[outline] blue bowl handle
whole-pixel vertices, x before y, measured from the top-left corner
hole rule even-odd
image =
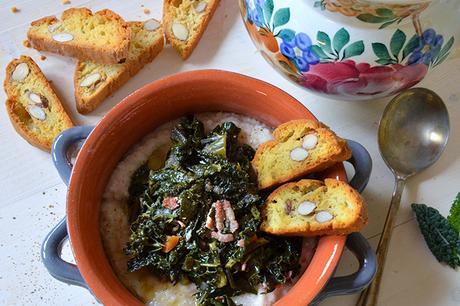
[[[46,237],[41,248],[41,256],[44,264],[50,275],[62,282],[83,287],[88,288],[76,265],[64,261],[61,257],[61,250],[62,244],[68,236],[66,222],[65,218],[58,223]],[[93,128],[92,126],[79,126],[64,131],[56,138],[52,146],[52,158],[59,175],[66,185],[69,183],[72,167],[67,158],[67,150],[74,144],[79,141],[86,139],[91,132]]]
[[[368,286],[375,276],[377,265],[376,255],[363,235],[359,233],[352,233],[347,237],[346,246],[356,257],[359,263],[359,268],[357,272],[347,276],[335,277],[331,278],[321,292],[310,305],[316,305],[324,299],[331,296],[350,294],[359,292]],[[347,140],[348,144],[352,151],[352,156],[348,161],[355,167],[355,174],[350,181],[351,186],[360,192],[364,190],[369,180],[372,168],[372,160],[367,150],[360,144],[351,140]]]

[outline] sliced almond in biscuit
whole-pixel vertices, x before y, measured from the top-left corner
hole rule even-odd
[[[333,215],[327,211],[319,211],[315,216],[315,220],[320,223],[323,223],[331,221],[333,219]]]
[[[50,33],[52,33],[56,31],[62,24],[61,22],[57,22],[55,23],[54,23],[48,26],[48,29]]]
[[[294,161],[301,161],[305,160],[308,156],[309,155],[308,151],[301,147],[300,147],[293,149],[290,153],[290,158]]]
[[[185,25],[182,24],[177,22],[174,22],[172,25],[172,31],[175,37],[180,40],[185,41],[188,39],[189,33],[189,32]]]
[[[34,104],[30,104],[27,110],[30,115],[34,118],[42,121],[46,119],[46,114],[42,108]]]
[[[94,84],[100,80],[101,78],[101,74],[96,72],[89,75],[82,80],[80,84],[80,87],[88,87]]]
[[[40,95],[36,94],[37,93],[30,92],[28,96],[29,100],[30,100],[36,104],[41,104],[42,102]]]
[[[27,64],[25,63],[21,63],[17,65],[11,76],[11,78],[15,81],[21,81],[25,79],[29,73],[29,68]]]
[[[148,31],[153,31],[159,28],[161,25],[157,20],[153,19],[150,19],[144,22],[144,29]]]
[[[312,213],[316,208],[316,204],[312,202],[309,201],[305,201],[300,203],[297,209],[297,212],[301,215],[306,216]]]
[[[310,149],[314,149],[316,146],[318,142],[318,137],[314,134],[308,134],[310,135],[306,135],[303,139],[302,147],[308,150]]]
[[[204,1],[202,1],[198,3],[195,7],[195,11],[196,13],[200,13],[204,11],[206,9],[207,5],[208,4]]]
[[[73,38],[74,38],[72,34],[63,32],[63,33],[54,34],[52,38],[56,41],[61,42],[67,42],[73,40]]]

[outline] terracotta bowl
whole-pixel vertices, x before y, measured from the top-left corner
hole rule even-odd
[[[94,129],[87,138],[78,156],[70,178],[67,200],[67,223],[71,244],[79,271],[88,287],[101,303],[108,305],[143,305],[120,281],[114,273],[104,252],[99,231],[99,214],[102,195],[113,170],[128,151],[146,135],[164,123],[187,114],[214,111],[233,112],[255,118],[268,125],[273,127],[290,120],[302,118],[316,119],[303,105],[282,90],[261,81],[230,72],[209,70],[183,73],[156,81],[131,94],[109,112]],[[342,253],[346,240],[345,236],[329,236],[320,238],[315,254],[307,270],[287,295],[277,302],[278,305],[307,305],[317,296],[331,276]],[[338,164],[327,172],[326,176],[346,180],[346,175],[342,164]],[[57,138],[53,153],[56,161],[62,153],[62,139]],[[46,244],[51,245],[49,240],[44,243],[44,255],[45,264],[50,269],[46,262],[50,255],[46,255]],[[58,277],[50,270],[54,277],[70,282],[66,277]]]

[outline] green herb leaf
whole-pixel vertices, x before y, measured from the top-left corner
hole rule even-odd
[[[460,266],[460,240],[458,235],[450,225],[447,219],[442,216],[439,211],[431,207],[429,207],[424,204],[412,204],[411,206],[416,215],[417,220],[421,231],[429,248],[438,261],[447,264],[454,269]]]
[[[384,44],[380,43],[372,43],[372,47],[375,54],[379,59],[384,59],[391,60],[391,57],[386,46]]]
[[[332,53],[331,42],[329,35],[327,33],[320,31],[318,31],[317,36],[317,42],[320,48],[324,50],[325,52]]]
[[[406,37],[405,33],[398,29],[397,29],[393,35],[390,42],[390,48],[393,55],[397,60],[398,57],[400,52],[404,45],[406,41]]]
[[[283,8],[278,10],[277,10],[274,16],[274,18],[273,22],[274,28],[284,25],[289,22],[290,18],[290,9],[288,8]]]
[[[450,213],[447,219],[454,230],[460,235],[460,193],[458,193],[456,198],[452,205],[451,210],[450,208]]]
[[[364,44],[362,40],[361,40],[351,44],[344,49],[343,55],[343,59],[346,59],[355,56],[361,55],[364,51]]]
[[[348,32],[345,28],[341,28],[339,31],[337,31],[333,38],[333,45],[334,49],[338,55],[342,49],[350,40],[350,36]]]

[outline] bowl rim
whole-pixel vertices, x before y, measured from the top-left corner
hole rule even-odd
[[[70,242],[77,266],[92,293],[105,305],[143,305],[140,300],[125,287],[125,292],[116,292],[114,288],[101,285],[102,276],[97,273],[92,267],[92,256],[80,239],[82,232],[79,225],[76,221],[78,217],[78,201],[81,185],[85,183],[84,161],[95,156],[91,150],[112,123],[123,118],[125,114],[148,98],[166,87],[180,86],[184,82],[206,82],[211,80],[222,85],[231,84],[247,90],[257,91],[258,93],[269,94],[299,111],[299,115],[316,120],[315,116],[302,104],[296,99],[281,89],[263,81],[237,73],[220,70],[197,70],[172,75],[149,83],[126,97],[103,117],[86,140],[77,158],[69,183],[67,198],[67,224]],[[284,297],[277,301],[274,305],[308,305],[320,292],[332,275],[344,248],[346,236],[323,236],[319,240],[313,257],[305,272]],[[347,180],[343,164],[339,163],[330,169],[327,176],[342,180]],[[121,284],[121,280],[117,279],[113,281]],[[262,118],[255,118],[263,122]]]

